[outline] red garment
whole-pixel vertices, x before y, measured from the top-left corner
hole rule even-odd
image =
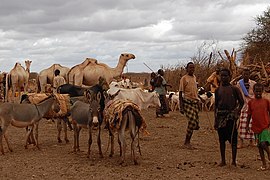
[[[270,112],[270,102],[266,99],[263,98],[259,99],[255,99],[257,98],[250,100],[248,103],[248,114],[250,114],[252,118],[252,129],[254,133],[258,134],[262,132],[263,130],[268,128],[270,124],[269,114]]]

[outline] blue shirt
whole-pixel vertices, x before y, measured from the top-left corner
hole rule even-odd
[[[159,87],[155,87],[155,91],[160,95],[166,95],[167,91],[166,93],[166,85],[167,83],[163,76],[157,75],[161,77],[162,77],[163,81],[162,79],[162,85]]]

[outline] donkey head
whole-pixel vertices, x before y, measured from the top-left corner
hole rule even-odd
[[[93,124],[96,128],[101,121],[101,111],[100,104],[101,94],[100,92],[98,93],[97,94],[90,90],[88,90],[85,92],[85,94],[88,100],[89,105],[88,118],[89,125]]]
[[[52,97],[54,101],[53,100],[52,108],[51,109],[56,113],[57,113],[61,110],[60,103],[56,95],[52,94],[51,97]]]

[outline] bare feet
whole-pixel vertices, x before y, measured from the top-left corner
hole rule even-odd
[[[267,167],[263,166],[261,166],[261,167],[256,170],[259,171],[263,171],[267,170]]]
[[[226,163],[224,162],[222,162],[217,166],[221,167],[226,166]]]
[[[231,165],[236,167],[236,165],[237,167],[236,162],[232,162],[232,164]]]
[[[180,147],[183,149],[185,149],[193,150],[197,149],[190,144],[185,144]]]

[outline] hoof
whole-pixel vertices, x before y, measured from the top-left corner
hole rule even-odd
[[[62,143],[62,140],[60,139],[58,139],[58,143]]]
[[[126,162],[122,161],[121,160],[120,164],[122,167],[126,167],[127,166]]]
[[[64,140],[66,141],[64,142],[69,143],[69,140],[67,139]]]

